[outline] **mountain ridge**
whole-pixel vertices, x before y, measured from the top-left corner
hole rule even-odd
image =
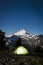
[[[27,31],[23,29],[24,30],[21,30],[9,36],[7,36],[8,40],[8,43],[6,44],[10,43],[12,45],[15,45],[15,40],[16,41],[20,39],[21,39],[21,43],[20,44],[26,47],[27,45],[27,47],[30,46],[30,47],[34,46],[34,47],[38,46],[43,47],[43,36],[39,35],[36,35],[35,33],[35,35],[27,32]],[[17,44],[19,45],[18,41]],[[14,43],[14,44],[13,44],[13,43]]]

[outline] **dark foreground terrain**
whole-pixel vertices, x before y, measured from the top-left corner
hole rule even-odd
[[[43,65],[43,55],[38,54],[34,54],[24,55],[14,55],[12,51],[10,50],[2,50],[4,51],[0,51],[0,65]]]

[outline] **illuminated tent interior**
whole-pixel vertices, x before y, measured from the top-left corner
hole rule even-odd
[[[14,54],[20,55],[24,55],[29,53],[27,49],[25,47],[21,46],[19,46],[16,50],[15,48]]]

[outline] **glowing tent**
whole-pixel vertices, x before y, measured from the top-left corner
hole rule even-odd
[[[18,54],[18,55],[22,54],[23,55],[28,54],[28,50],[24,47],[23,46],[19,46],[14,52],[14,54]]]

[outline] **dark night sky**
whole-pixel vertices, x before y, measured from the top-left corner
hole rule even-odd
[[[43,0],[0,0],[0,29],[1,29],[7,33],[8,34],[10,34],[22,29],[26,29],[27,31],[32,33],[35,34],[43,34]]]

